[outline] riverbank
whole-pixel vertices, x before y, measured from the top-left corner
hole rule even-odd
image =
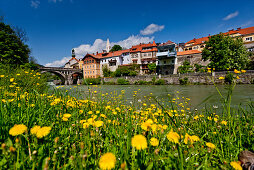
[[[227,72],[217,72],[213,73],[197,73],[181,74],[161,75],[153,75],[133,76],[114,77],[110,78],[102,78],[103,83],[108,84],[118,84],[118,79],[122,79],[126,80],[130,84],[140,84],[138,85],[147,84],[153,84],[153,82],[155,82],[159,80],[163,80],[163,83],[166,84],[170,85],[171,84],[175,85],[184,84],[192,84],[197,85],[201,84],[206,85],[220,84],[224,84],[225,83],[224,79],[220,79],[220,77],[225,77]],[[236,75],[240,78],[236,80],[237,85],[238,84],[254,84],[254,72],[253,70],[249,70],[244,73],[238,74]]]

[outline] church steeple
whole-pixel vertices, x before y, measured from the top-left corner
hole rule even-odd
[[[106,50],[108,52],[109,52],[111,47],[110,48],[110,44],[109,39],[107,39]]]

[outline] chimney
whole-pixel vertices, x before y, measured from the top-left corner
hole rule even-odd
[[[98,50],[96,54],[98,55]]]
[[[241,30],[241,27],[239,27],[238,26],[237,31]]]

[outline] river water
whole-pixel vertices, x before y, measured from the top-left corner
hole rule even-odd
[[[88,87],[93,91],[97,91],[97,93],[112,93],[121,94],[121,90],[125,90],[125,98],[129,101],[133,101],[133,92],[137,91],[137,95],[141,100],[144,99],[143,96],[152,96],[158,99],[164,100],[168,99],[168,94],[176,98],[187,97],[191,99],[189,102],[192,108],[193,107],[207,106],[211,107],[221,105],[222,100],[219,94],[216,89],[213,85],[189,85],[185,86],[181,85],[157,85],[159,86],[153,85],[101,85],[95,86],[91,85],[91,86],[80,85],[78,86],[59,86],[59,89],[68,90],[72,96],[80,98],[85,98],[88,93]],[[232,99],[232,106],[238,106],[240,103],[244,106],[248,105],[252,101],[254,101],[254,85],[250,84],[251,85],[236,85],[236,86],[233,92]],[[218,87],[222,94],[226,97],[227,91],[224,85],[219,85]]]

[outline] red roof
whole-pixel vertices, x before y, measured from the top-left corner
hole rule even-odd
[[[158,46],[170,45],[168,44],[172,44],[175,43],[169,40],[167,42],[163,43],[162,43]]]
[[[94,58],[99,59],[112,57],[117,56],[123,55],[121,54],[125,53],[130,52],[130,49],[125,49],[127,50],[113,51],[115,52],[103,53],[105,52],[101,53],[91,54],[87,54],[82,60],[88,55]]]
[[[151,47],[152,48],[157,46],[154,40],[153,43],[143,44],[141,44],[133,46],[132,47],[130,50],[130,52],[150,52],[142,49],[144,48],[148,48]],[[146,50],[150,50],[152,49],[148,49]],[[153,51],[155,51],[154,49]],[[157,51],[157,48],[156,49]]]
[[[185,42],[185,46],[187,44],[193,43],[193,45],[196,45],[204,43],[204,42],[209,40],[209,37],[203,37],[201,38],[195,39],[197,38],[195,38],[191,40],[186,43]]]
[[[192,54],[203,53],[201,51],[197,50],[189,50],[187,51],[177,52],[177,56],[185,55]]]
[[[80,61],[74,57],[73,57],[68,61],[76,60],[78,62]]]
[[[226,35],[230,35],[240,33],[238,34],[245,35],[250,34],[254,34],[254,27],[249,27],[247,28],[237,28],[235,31],[234,29],[227,31],[229,32],[223,33]],[[209,35],[208,37],[204,37],[196,39],[195,38],[191,40],[186,43],[185,44],[185,45],[193,43],[193,45],[196,45],[204,43],[204,42],[209,40]]]

